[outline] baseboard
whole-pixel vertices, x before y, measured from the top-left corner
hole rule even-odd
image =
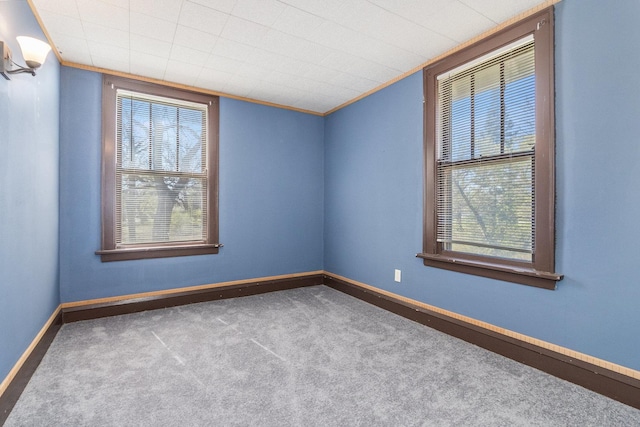
[[[463,316],[446,315],[443,310],[434,310],[426,308],[424,304],[384,291],[326,272],[323,284],[389,311],[519,362],[535,368],[631,406],[640,409],[640,372],[619,366],[568,350],[564,352],[550,349],[553,345],[540,346],[526,341],[534,341],[516,338],[459,318]],[[602,364],[613,365],[615,369],[604,368]],[[597,363],[589,362],[581,359],[591,359]],[[564,353],[572,353],[571,357]]]
[[[3,425],[51,344],[62,324],[78,321],[188,304],[272,292],[276,291],[323,284],[324,278],[322,271],[310,272],[228,282],[115,297],[61,304],[54,313],[0,385],[0,426]]]
[[[95,300],[62,305],[62,314],[64,323],[132,313],[208,301],[266,293],[276,291],[323,284],[324,277],[322,272],[313,272],[239,281],[157,292],[117,298],[113,300]]]
[[[0,386],[0,426],[4,423],[63,323],[85,320],[175,306],[323,284],[389,311],[543,371],[634,407],[640,409],[640,372],[502,329],[379,289],[327,272],[321,271],[222,283],[185,288],[62,304],[54,313]]]
[[[46,353],[62,324],[62,314],[59,306],[37,335],[10,372],[0,385],[0,426],[4,424],[27,384]]]

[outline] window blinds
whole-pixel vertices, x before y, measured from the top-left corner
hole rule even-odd
[[[207,105],[133,92],[119,89],[116,96],[117,109],[116,120],[117,153],[116,159],[116,245],[122,246],[146,243],[159,243],[205,241],[207,234],[207,176],[206,172],[207,126]]]
[[[533,237],[535,230],[534,206],[535,118],[535,80],[534,41],[529,38],[482,61],[475,61],[471,66],[463,67],[438,77],[437,130],[437,240],[448,250],[520,260],[531,261],[534,252]]]

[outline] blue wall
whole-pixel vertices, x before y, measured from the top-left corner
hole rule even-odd
[[[0,76],[0,195],[0,382],[4,378],[59,304],[58,281],[58,180],[59,64],[52,52],[36,77],[25,74],[12,76],[11,82]],[[23,60],[15,37],[22,34],[46,40],[26,2],[0,2],[0,40],[7,42],[17,63]]]
[[[636,186],[640,181],[640,86],[638,82],[640,31],[640,3],[636,0],[616,1],[616,8],[600,0],[564,0],[556,6],[557,255],[557,271],[566,275],[555,292],[426,267],[414,255],[422,249],[422,85],[420,72],[327,117],[325,127],[325,269],[364,283],[619,364],[640,370],[640,309],[640,262],[637,258],[640,239],[640,197]],[[402,269],[402,284],[393,282],[394,268]]]
[[[103,263],[95,253],[100,247],[101,74],[62,66],[61,79],[60,182],[60,294],[63,302],[90,299],[242,279],[320,270],[323,266],[323,118],[306,114],[223,98],[220,107],[220,239],[224,246],[218,255],[212,255]]]

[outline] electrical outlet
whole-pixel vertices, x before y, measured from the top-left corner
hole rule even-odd
[[[397,269],[395,269],[395,279],[394,277],[395,282],[401,282],[401,270]]]

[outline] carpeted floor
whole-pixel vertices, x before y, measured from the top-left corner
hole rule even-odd
[[[520,426],[640,426],[640,411],[395,315],[324,286],[319,286],[81,322],[64,325],[5,424],[8,426]]]

